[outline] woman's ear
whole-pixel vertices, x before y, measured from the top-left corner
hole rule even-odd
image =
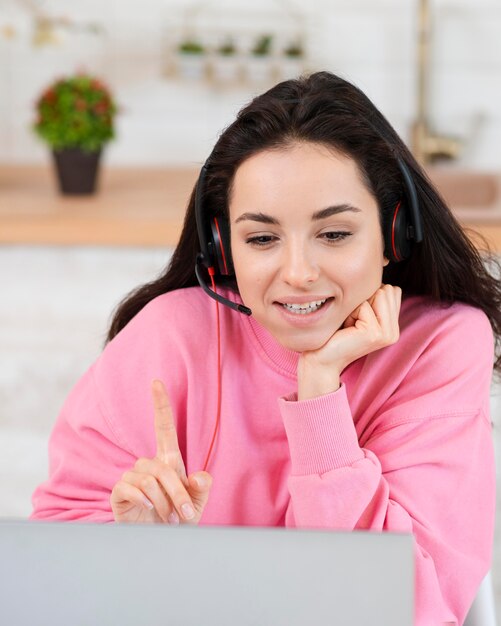
[[[386,267],[389,263],[390,262],[389,259],[388,260],[385,256],[384,259],[383,267]]]

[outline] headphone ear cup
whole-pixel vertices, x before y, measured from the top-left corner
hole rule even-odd
[[[211,230],[213,242],[213,249],[215,253],[215,258],[220,275],[226,276],[230,276],[234,274],[233,264],[231,252],[230,230],[226,219],[222,216],[217,217],[215,215],[211,220]]]
[[[403,204],[399,202],[392,213],[389,221],[384,230],[385,248],[385,256],[392,262],[396,263],[409,258],[411,251],[411,244],[407,236],[409,228],[409,222],[407,213]]]

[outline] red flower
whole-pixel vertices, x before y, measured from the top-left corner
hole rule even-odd
[[[42,98],[42,101],[44,101],[48,103],[53,103],[56,99],[56,95],[54,89],[50,88],[50,89],[46,91]]]
[[[93,79],[90,84],[91,88],[95,89],[96,91],[100,91],[107,94],[107,90],[105,86],[101,81],[97,79]]]
[[[109,108],[109,106],[107,102],[103,100],[99,102],[94,106],[94,110],[96,114],[103,114],[107,112]]]

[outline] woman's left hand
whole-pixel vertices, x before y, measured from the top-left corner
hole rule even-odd
[[[370,298],[359,305],[348,317],[343,324],[321,348],[301,353],[298,365],[298,399],[305,399],[334,391],[339,387],[339,375],[354,360],[399,341],[399,319],[402,291],[398,286],[383,284]]]

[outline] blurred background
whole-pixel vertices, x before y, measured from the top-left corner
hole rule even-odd
[[[0,0],[0,476],[0,517],[23,517],[29,515],[31,492],[47,475],[47,436],[69,390],[101,351],[113,308],[130,289],[154,278],[168,262],[178,237],[188,196],[201,166],[220,133],[247,101],[278,81],[305,72],[328,69],[355,83],[370,97],[414,151],[476,245],[501,256],[501,3],[497,0],[318,0],[308,3],[290,0],[223,0],[199,2],[184,0],[99,0]],[[492,384],[491,413],[500,476],[501,432],[501,389]],[[498,520],[493,575],[499,616],[501,612],[501,528]],[[94,161],[69,149],[71,141],[93,150]],[[69,136],[61,124],[69,117],[72,130]],[[88,168],[90,179],[82,182],[80,174]]]

